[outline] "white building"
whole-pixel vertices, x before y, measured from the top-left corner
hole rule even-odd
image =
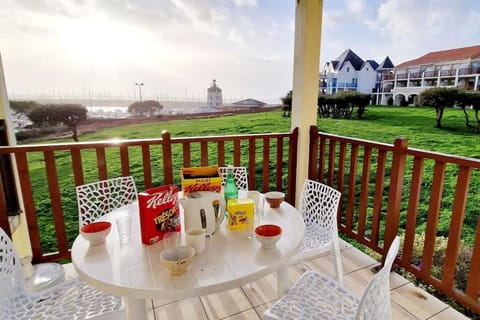
[[[416,103],[417,96],[423,91],[429,88],[438,87],[454,87],[465,90],[469,90],[480,91],[480,45],[432,52],[412,60],[401,63],[392,70],[384,73],[382,77],[380,95],[380,104],[387,104],[392,103],[399,106],[403,102],[407,104],[412,104]]]
[[[377,69],[379,65],[375,60],[363,60],[351,50],[347,49],[335,60],[327,62],[320,75],[320,89],[322,93],[329,94],[333,94],[344,91],[357,91],[366,94],[371,94],[375,89],[377,81]],[[388,61],[392,64],[388,57],[383,61]]]
[[[223,106],[222,91],[223,90],[216,86],[216,81],[217,80],[213,79],[211,87],[207,89],[207,99],[208,107],[215,108],[220,108]]]

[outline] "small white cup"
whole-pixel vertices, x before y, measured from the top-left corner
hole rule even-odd
[[[130,240],[131,228],[131,216],[128,214],[121,214],[123,215],[119,215],[116,219],[117,231],[118,229],[119,237],[121,242],[124,243],[128,242]]]
[[[204,250],[206,246],[206,234],[204,229],[198,228],[192,228],[187,230],[185,234],[186,238],[186,244],[194,248],[195,250],[195,255],[197,255],[204,251]]]

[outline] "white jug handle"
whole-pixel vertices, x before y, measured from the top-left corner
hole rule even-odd
[[[216,224],[217,227],[222,223],[225,217],[226,208],[226,204],[225,199],[222,194],[217,194],[217,196],[219,203],[219,209]]]

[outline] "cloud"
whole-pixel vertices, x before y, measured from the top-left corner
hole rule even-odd
[[[478,8],[473,7],[474,0],[460,0],[456,1],[442,0],[419,1],[415,0],[387,0],[382,3],[378,9],[376,18],[368,22],[368,26],[382,35],[386,41],[386,48],[399,58],[399,62],[415,58],[428,52],[464,46],[476,36],[480,27]],[[469,46],[477,43],[470,43]]]
[[[347,0],[345,2],[347,9],[348,12],[355,16],[361,16],[364,14],[366,7],[365,1],[363,0]]]
[[[258,7],[257,1],[255,0],[232,0],[234,4],[238,7],[246,6],[247,7]]]

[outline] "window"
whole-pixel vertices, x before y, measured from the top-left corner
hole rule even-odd
[[[346,70],[348,73],[350,71],[350,67],[347,67]]]

